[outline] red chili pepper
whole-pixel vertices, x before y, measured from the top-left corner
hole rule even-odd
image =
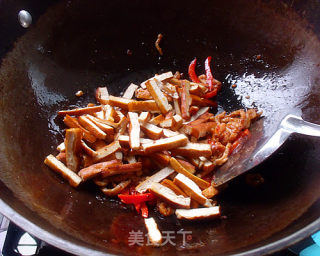
[[[209,55],[205,61],[205,64],[206,78],[208,85],[209,92],[211,92],[213,89],[213,77],[210,66],[212,57],[210,56]]]
[[[214,90],[210,91],[203,95],[204,98],[207,99],[211,98],[217,95],[218,90],[216,87]]]
[[[145,193],[143,194],[139,194],[129,195],[119,194],[118,196],[123,203],[128,204],[137,204],[148,201],[154,200],[156,198],[153,194],[149,193]]]
[[[144,201],[142,204],[141,202],[141,213],[142,217],[147,218],[148,218],[148,213],[149,215],[148,208],[148,207]]]
[[[231,147],[229,155],[230,154],[239,146],[239,145],[244,143],[248,138],[251,134],[249,130],[250,129],[246,129],[240,133],[238,137],[233,143]]]
[[[196,58],[190,63],[188,71],[190,79],[194,82],[197,83],[201,83],[197,75],[196,74],[195,70],[196,66],[197,59]]]
[[[141,207],[141,203],[137,203],[133,205],[135,206],[135,208],[138,213],[140,213]]]

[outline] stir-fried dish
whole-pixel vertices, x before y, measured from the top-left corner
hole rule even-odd
[[[45,164],[65,178],[74,188],[85,182],[94,182],[107,197],[117,197],[122,203],[134,205],[137,212],[143,216],[150,240],[155,245],[159,245],[162,238],[154,218],[149,218],[149,209],[155,206],[162,215],[167,216],[175,214],[178,219],[193,220],[215,218],[220,216],[220,208],[214,198],[219,192],[211,181],[216,168],[224,164],[232,152],[239,149],[250,135],[249,129],[251,122],[261,115],[254,109],[242,109],[229,113],[224,112],[214,115],[211,110],[218,106],[214,100],[222,84],[213,77],[210,66],[211,56],[205,60],[205,74],[198,76],[195,71],[196,59],[192,61],[189,67],[189,76],[191,81],[182,78],[180,73],[167,72],[150,78],[139,85],[131,84],[121,97],[109,95],[107,87],[96,88],[96,99],[98,103],[75,109],[58,111],[67,127],[64,141],[56,148],[59,152],[56,156],[50,155],[46,157]]]

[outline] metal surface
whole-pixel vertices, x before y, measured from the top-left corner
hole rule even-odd
[[[238,157],[236,161],[232,161],[232,166],[230,163],[217,170],[214,176],[214,183],[218,186],[220,186],[242,174],[255,167],[264,161],[274,153],[289,137],[293,133],[304,135],[320,137],[320,125],[319,125],[304,121],[301,117],[291,114],[287,114],[281,121],[278,128],[274,134],[263,144],[258,147],[251,147],[255,149],[248,154],[242,152],[248,149],[246,147],[235,154],[242,155],[243,153],[243,157],[239,158]],[[245,157],[249,157],[246,160]]]
[[[178,231],[183,230],[191,231],[193,239],[184,248],[179,240],[175,246],[168,245],[160,248],[142,247],[128,247],[127,242],[128,234],[132,229],[146,231],[141,217],[136,214],[133,208],[126,207],[115,200],[109,200],[88,184],[77,189],[72,188],[43,164],[44,157],[53,152],[62,139],[63,122],[57,115],[57,110],[75,106],[82,106],[94,100],[94,88],[106,84],[111,94],[118,95],[131,82],[138,83],[157,73],[170,70],[186,72],[189,62],[196,56],[201,64],[209,54],[214,57],[213,69],[215,77],[223,82],[223,87],[217,99],[219,107],[215,112],[223,110],[230,111],[246,107],[256,107],[264,111],[264,117],[252,127],[253,141],[246,147],[248,154],[272,136],[283,117],[292,108],[300,108],[304,120],[320,124],[320,45],[319,41],[320,5],[318,1],[297,1],[290,7],[291,2],[242,0],[214,1],[99,1],[74,0],[60,2],[46,10],[46,4],[52,5],[53,1],[33,1],[33,9],[19,1],[16,5],[6,0],[0,8],[0,33],[6,35],[6,42],[0,41],[0,52],[3,57],[0,72],[0,210],[10,219],[34,235],[69,252],[86,255],[116,254],[135,255],[147,254],[158,255],[203,255],[209,252],[213,255],[259,255],[278,250],[307,236],[319,229],[320,203],[320,154],[319,139],[293,135],[275,154],[252,171],[262,173],[266,183],[257,188],[248,187],[242,177],[231,182],[226,190],[217,198],[227,219],[196,223],[181,222],[173,218],[163,218],[156,212],[150,212],[157,220],[162,230]],[[25,31],[17,21],[16,15],[20,9],[30,10],[34,20],[33,25]],[[160,59],[154,45],[154,41],[160,31],[164,36],[161,44],[164,54]],[[73,94],[81,88],[86,95],[80,99]],[[197,67],[198,74],[205,72],[202,65]],[[133,53],[127,56],[128,49]],[[6,19],[12,22],[8,26]],[[39,13],[44,13],[39,19]]]
[[[21,10],[18,14],[18,18],[20,23],[22,27],[27,28],[31,25],[32,21],[32,17],[29,12],[25,10]]]

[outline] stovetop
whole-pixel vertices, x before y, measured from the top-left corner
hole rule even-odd
[[[61,256],[72,256],[72,254],[63,251],[57,248],[52,246],[41,240],[29,234],[19,227],[0,214],[0,256],[25,256],[29,255],[44,256],[54,256],[58,255]],[[315,256],[320,255],[315,252],[315,254],[310,253],[310,250],[306,252],[306,248],[310,248],[315,245],[314,241],[310,236],[308,238],[289,248],[279,252],[273,254],[270,256]],[[320,246],[319,251],[320,253]]]

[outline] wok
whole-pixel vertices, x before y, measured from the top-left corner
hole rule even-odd
[[[100,1],[0,1],[0,54],[2,58],[0,73],[0,181],[0,211],[14,222],[36,236],[61,249],[80,255],[123,254],[182,255],[188,254],[233,255],[262,255],[279,250],[304,238],[320,228],[320,204],[318,199],[320,194],[320,139],[294,135],[268,160],[251,172],[260,172],[266,181],[260,187],[254,188],[246,185],[242,176],[231,182],[228,187],[218,198],[226,219],[192,223],[178,221],[174,218],[162,218],[155,212],[151,213],[158,219],[161,230],[174,231],[184,230],[192,232],[192,237],[185,246],[180,236],[176,236],[175,245],[168,244],[159,248],[125,246],[130,230],[145,231],[142,220],[132,208],[123,206],[115,200],[108,200],[89,184],[73,189],[43,164],[44,157],[55,150],[55,146],[62,141],[63,126],[61,118],[57,116],[57,110],[83,105],[92,101],[95,87],[107,85],[110,93],[117,95],[131,82],[139,83],[156,73],[170,70],[186,72],[188,63],[196,56],[201,63],[198,68],[199,74],[204,69],[202,63],[207,55],[214,56],[213,68],[215,77],[224,83],[217,100],[219,106],[217,112],[223,109],[230,111],[245,107],[257,107],[264,111],[264,116],[253,128],[258,137],[253,146],[272,135],[278,122],[292,108],[298,109],[306,121],[320,124],[320,88],[319,84],[320,48],[319,40],[320,6],[319,1],[256,1],[252,0],[204,1]],[[34,23],[27,31],[17,23],[17,12],[26,8],[32,15]],[[159,57],[153,43],[158,33],[165,34],[161,45],[164,52],[163,57]],[[85,92],[85,97],[79,99],[73,94],[80,89]],[[230,87],[235,83],[237,88]]]

